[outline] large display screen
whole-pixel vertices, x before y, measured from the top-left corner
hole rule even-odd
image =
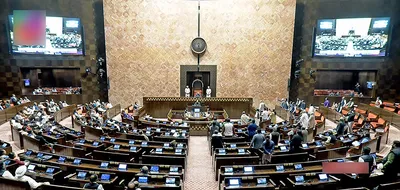
[[[381,57],[386,55],[389,38],[390,18],[386,17],[382,17],[380,18],[358,18],[336,19],[326,19],[318,20],[314,42],[314,56],[339,57]]]
[[[31,26],[41,23],[39,19],[28,18],[23,18],[24,15],[28,16],[33,14],[20,14],[17,16],[9,15],[10,44],[11,48],[11,53],[16,54],[31,54],[54,55],[84,55],[83,46],[84,48],[83,39],[83,32],[79,18],[49,17],[45,17],[45,29],[43,33],[36,32],[41,30],[37,26],[34,35],[30,33]],[[39,16],[35,17],[39,18]]]

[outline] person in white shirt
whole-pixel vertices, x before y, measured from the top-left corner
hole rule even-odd
[[[186,86],[185,91],[185,97],[190,97],[190,90],[189,86]]]
[[[6,168],[5,162],[4,161],[0,161],[0,176],[7,179],[14,179],[14,177]]]
[[[112,105],[109,101],[106,105],[107,110],[108,109],[112,108]]]
[[[261,114],[259,109],[257,109],[254,117],[255,121],[255,123],[257,126],[261,126],[259,125],[260,123]]]
[[[231,123],[229,118],[228,117],[223,125],[222,132],[222,134],[225,136],[232,136],[234,135],[233,130],[233,124]]]
[[[15,172],[15,179],[21,181],[28,182],[31,188],[34,189],[38,188],[40,186],[45,184],[49,185],[50,184],[49,182],[39,183],[35,181],[35,180],[30,177],[25,175],[25,174],[27,171],[27,167],[25,166],[21,166],[17,168]]]
[[[296,125],[302,124],[301,125],[301,126],[307,129],[308,129],[309,125],[309,117],[305,110],[304,109],[301,113],[303,114],[301,115],[299,120]]]
[[[208,88],[206,90],[206,97],[211,97],[211,93],[212,91],[209,85]]]
[[[377,97],[376,101],[375,102],[375,106],[379,108],[382,104],[382,100],[381,102],[380,97]]]
[[[311,113],[309,117],[309,120],[308,124],[309,122],[308,128],[310,128],[314,129],[316,124],[314,113]]]
[[[265,110],[265,103],[263,101],[262,99],[259,105],[258,109],[261,111]]]
[[[315,113],[315,109],[313,105],[314,104],[310,104],[310,106],[308,110],[308,114],[310,115]]]
[[[270,120],[269,113],[267,108],[266,107],[262,113],[261,112],[262,121],[264,122]]]
[[[240,123],[241,121],[241,125],[248,125],[250,120],[250,118],[247,114],[246,116],[246,112],[244,110],[242,113]]]

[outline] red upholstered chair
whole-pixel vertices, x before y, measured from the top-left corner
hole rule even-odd
[[[395,108],[385,106],[384,109],[390,111],[390,112],[394,112],[395,110]]]
[[[357,108],[356,109],[355,111],[360,114],[364,116],[367,116],[367,111],[366,110],[362,110]]]
[[[367,120],[371,122],[375,122],[378,121],[378,115],[375,114],[371,112],[369,112],[367,118]]]
[[[360,118],[359,118],[357,122],[353,124],[352,128],[354,129],[358,129],[362,127],[364,123],[364,119]]]
[[[377,122],[371,122],[371,126],[372,125],[374,129],[381,127],[384,127],[386,125],[386,121],[384,119],[380,118],[379,118]]]

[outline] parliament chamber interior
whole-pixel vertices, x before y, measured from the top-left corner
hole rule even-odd
[[[108,190],[197,190],[310,189],[385,190],[400,189],[400,45],[400,0],[57,0],[0,0],[0,190],[66,190],[85,189]]]

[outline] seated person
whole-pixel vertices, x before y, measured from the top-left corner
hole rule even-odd
[[[326,144],[331,143],[332,144],[336,143],[337,140],[336,136],[332,133],[334,132],[330,130],[329,132],[328,130],[329,136],[327,137]]]
[[[132,190],[130,189],[134,190],[138,190],[136,189],[139,188],[139,182],[137,181],[133,181],[133,180],[129,182],[128,185],[127,189]]]
[[[149,171],[148,167],[147,166],[144,166],[140,169],[140,173],[138,174],[144,175],[148,175]]]
[[[91,189],[100,190],[104,190],[103,186],[102,185],[97,183],[98,178],[96,174],[94,174],[89,177],[90,182],[85,184],[83,187],[85,189]]]
[[[4,161],[0,161],[0,176],[7,179],[14,179],[14,177],[6,168],[5,162]]]
[[[124,119],[133,120],[132,116],[125,112],[125,110],[122,110],[121,115],[123,120]]]
[[[15,179],[21,181],[28,182],[31,188],[34,189],[35,189],[44,184],[50,184],[49,182],[39,183],[35,181],[35,180],[30,177],[25,175],[26,171],[27,173],[27,167],[25,165],[17,168],[15,172]]]
[[[21,161],[17,158],[16,157],[15,153],[14,152],[10,152],[8,155],[9,159],[14,160],[15,161],[17,165],[25,165],[25,162]]]
[[[8,159],[9,158],[8,155],[7,155],[5,150],[1,148],[0,149],[0,160]]]

